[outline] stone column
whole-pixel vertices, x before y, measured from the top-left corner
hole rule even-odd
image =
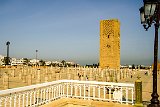
[[[48,75],[45,75],[45,82],[48,82]]]
[[[29,74],[27,77],[28,82],[27,83],[28,85],[32,85],[32,74]]]
[[[93,72],[91,68],[89,71],[89,78],[88,76],[89,81],[93,81]]]
[[[32,67],[32,68],[34,72],[34,78],[36,78],[37,74],[37,68]]]
[[[45,74],[48,74],[48,67],[46,65],[45,70]]]
[[[113,69],[113,75],[112,73],[113,81],[114,83],[116,79],[116,71],[117,70]]]
[[[51,67],[52,79],[52,81],[56,80],[55,77],[56,79],[55,72],[55,67]]]
[[[118,74],[119,76],[117,69],[115,69],[115,71],[114,78],[115,76],[114,81],[117,82],[118,82]]]
[[[123,73],[122,75],[122,69],[120,69],[120,81],[122,78]]]
[[[26,75],[23,75],[22,78],[22,82],[24,82],[25,84],[26,80]]]
[[[79,80],[79,78],[78,73],[75,73],[74,76],[74,80]]]
[[[83,67],[82,76],[82,81],[85,81],[85,77],[86,79],[85,74],[85,69]]]
[[[41,78],[40,69],[39,70],[38,68],[37,73],[36,83],[40,83],[41,82]]]
[[[14,77],[15,77],[15,69],[11,69],[11,76]]]
[[[104,68],[103,73],[102,81],[105,82],[107,81],[106,72],[106,68],[105,70]]]
[[[123,78],[127,78],[125,77],[126,75],[126,69],[124,69],[123,72]]]
[[[22,72],[20,70],[19,75],[19,80],[22,80]]]
[[[84,68],[83,78],[84,76],[83,80],[86,81],[86,73],[88,69],[88,67]]]
[[[110,70],[109,72],[110,76],[109,75],[110,79],[110,82],[113,82],[114,78],[113,79],[114,70]]]
[[[4,89],[8,89],[9,87],[9,78],[8,74],[4,73],[3,78],[3,83]]]
[[[66,74],[67,72],[66,76],[67,74],[67,79],[70,80],[70,76],[69,73],[70,75],[69,68],[67,65],[66,70],[67,68],[66,72],[67,70]]]
[[[120,72],[121,71],[117,70],[117,83],[120,79]]]
[[[52,74],[51,73],[48,75],[50,80],[51,78],[52,80]]]
[[[56,80],[60,80],[59,79],[60,74],[58,73],[56,73]]]
[[[110,77],[108,69],[106,72],[106,81],[109,82],[110,82]]]

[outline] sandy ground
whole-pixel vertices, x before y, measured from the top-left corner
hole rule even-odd
[[[120,80],[119,82],[122,82],[135,83],[135,82],[137,79],[138,74],[141,78],[140,79],[142,82],[142,97],[144,105],[148,104],[150,102],[151,98],[152,91],[153,85],[152,87],[153,81],[153,76],[151,74],[147,75],[145,75],[145,72],[141,72],[137,73],[137,74],[132,77],[134,78],[128,78]],[[156,76],[158,76],[157,79],[158,84],[157,82],[157,87],[158,95],[160,96],[160,73]],[[160,97],[159,97],[159,101],[160,101]]]

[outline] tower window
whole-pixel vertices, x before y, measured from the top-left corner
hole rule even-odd
[[[111,46],[107,44],[107,47],[110,48]]]
[[[109,34],[108,37],[109,39]]]

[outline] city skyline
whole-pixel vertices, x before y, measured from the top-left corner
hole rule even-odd
[[[124,0],[120,1],[116,0],[68,0],[67,2],[64,0],[32,0],[28,1],[20,0],[1,0],[0,3],[0,43],[0,55],[6,55],[6,47],[5,43],[9,41],[11,42],[10,47],[10,57],[23,58],[36,58],[36,50],[38,50],[38,58],[45,60],[62,60],[73,61],[82,65],[88,64],[99,63],[99,44],[100,20],[112,19],[116,19],[120,20],[120,45],[121,64],[139,64],[150,65],[153,63],[154,27],[152,27],[146,32],[140,22],[139,8],[143,3],[143,1]]]

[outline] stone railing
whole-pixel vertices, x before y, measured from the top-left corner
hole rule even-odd
[[[34,85],[17,88],[9,89],[0,91],[0,107],[36,107],[40,105],[44,105],[45,104],[53,101],[57,99],[64,98],[78,98],[86,100],[93,100],[110,101],[129,104],[127,103],[133,104],[134,94],[134,84],[121,83],[107,82],[88,81],[68,80],[60,80],[56,81],[50,82]]]

